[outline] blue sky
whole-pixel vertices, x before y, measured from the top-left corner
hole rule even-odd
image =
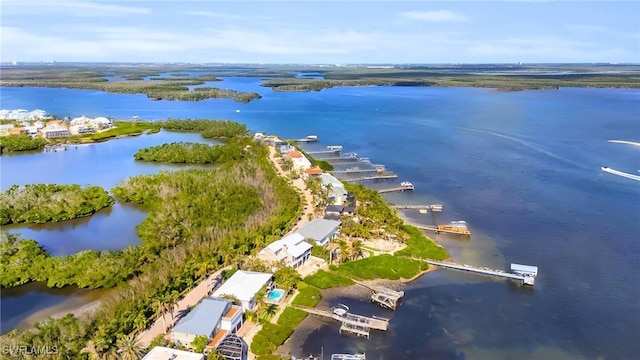
[[[640,1],[405,1],[178,1],[151,0],[147,1],[13,0],[0,0],[1,61],[172,62],[215,63],[307,63],[314,64],[379,63],[529,63],[587,62],[640,63]]]

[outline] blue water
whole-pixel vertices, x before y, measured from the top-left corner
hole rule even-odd
[[[632,173],[640,169],[640,147],[606,142],[610,139],[640,141],[640,90],[562,88],[548,91],[504,92],[470,88],[367,87],[330,89],[305,93],[275,92],[259,86],[260,79],[228,78],[219,86],[260,93],[264,98],[247,104],[221,99],[198,102],[151,101],[142,95],[123,95],[77,90],[20,88],[2,88],[2,108],[44,109],[59,116],[110,116],[123,119],[139,116],[144,119],[189,118],[233,119],[246,123],[250,129],[292,138],[318,134],[322,145],[338,144],[380,163],[417,187],[414,192],[388,195],[389,200],[400,203],[443,203],[445,211],[437,216],[438,223],[465,219],[474,235],[467,241],[441,235],[437,237],[459,262],[504,269],[512,262],[539,266],[540,272],[534,290],[526,290],[506,282],[439,269],[406,286],[406,300],[395,313],[383,313],[392,318],[390,331],[373,334],[370,341],[340,337],[335,324],[316,330],[307,340],[295,334],[291,341],[299,345],[299,356],[311,353],[364,351],[373,359],[536,359],[581,358],[631,359],[640,353],[637,331],[640,326],[640,286],[636,278],[640,270],[640,183],[599,171],[601,165]],[[341,299],[355,311],[364,314],[381,311],[366,301]],[[105,184],[115,183],[119,168],[114,163],[104,169],[111,172]],[[430,216],[412,213],[408,216],[429,224]],[[92,157],[75,166],[86,166],[105,159]],[[8,167],[2,157],[2,175],[19,163]],[[25,174],[14,178],[28,181],[31,175]],[[25,162],[42,155],[25,155]],[[62,176],[55,181],[71,181]]]
[[[284,294],[284,290],[278,289],[274,289],[268,293],[267,300],[272,302],[276,302],[280,300]]]

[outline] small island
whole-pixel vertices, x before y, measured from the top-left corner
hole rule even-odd
[[[90,186],[83,188],[79,185],[32,184],[34,185],[14,186],[0,193],[0,225],[6,225],[24,222],[29,223],[38,223],[57,222],[91,215],[103,208],[113,205],[115,201],[105,190],[98,186]]]

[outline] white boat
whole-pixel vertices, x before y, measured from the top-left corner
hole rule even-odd
[[[306,137],[307,141],[316,141],[318,140],[318,136],[316,135],[309,135]]]
[[[411,183],[407,181],[402,181],[400,185],[404,188],[406,189],[410,189],[412,190],[414,189],[414,185]]]
[[[339,304],[336,306],[331,308],[331,311],[333,314],[341,317],[346,315],[348,313],[349,309],[349,307],[343,304]]]

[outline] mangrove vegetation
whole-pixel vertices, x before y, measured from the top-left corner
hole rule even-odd
[[[30,223],[38,223],[57,222],[90,215],[103,208],[113,205],[114,201],[105,190],[98,186],[90,186],[83,188],[79,185],[32,184],[21,187],[16,185],[0,193],[0,225],[25,222]]]

